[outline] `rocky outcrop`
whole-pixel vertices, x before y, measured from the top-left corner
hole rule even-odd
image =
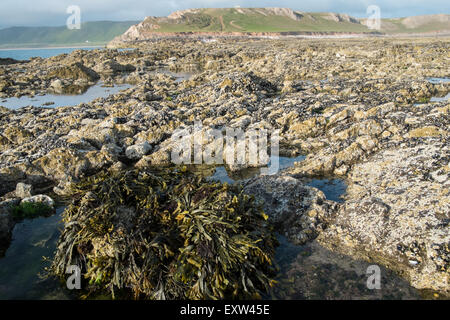
[[[15,194],[15,196],[22,199],[31,197],[32,195],[32,185],[30,185],[22,183],[18,183],[16,187]]]
[[[136,69],[133,65],[129,64],[123,65],[114,60],[108,60],[94,67],[94,70],[101,74],[114,74],[124,72],[131,72],[136,70]]]
[[[36,195],[34,196],[28,197],[21,200],[20,204],[24,204],[29,203],[34,204],[39,203],[44,204],[51,208],[54,208],[55,204],[55,201],[50,197],[46,195]]]
[[[0,58],[0,65],[7,65],[20,63],[24,63],[26,61],[20,61],[15,59],[9,58]]]
[[[335,219],[320,237],[321,243],[329,248],[347,253],[351,252],[355,256],[371,260],[386,265],[402,274],[417,288],[431,288],[435,290],[448,291],[448,282],[450,262],[450,235],[449,231],[450,193],[450,181],[447,167],[450,154],[449,146],[429,139],[427,144],[413,146],[406,143],[395,149],[384,150],[371,157],[368,161],[355,166],[349,174],[350,184],[347,190],[346,202],[338,211]]]
[[[133,41],[144,41],[156,38],[177,37],[183,38],[190,37],[270,37],[296,35],[327,35],[340,34],[335,32],[336,28],[330,27],[328,23],[323,23],[324,20],[331,20],[336,25],[341,25],[343,30],[348,30],[342,34],[365,33],[371,31],[362,25],[357,19],[345,14],[326,13],[322,14],[305,13],[287,8],[275,8],[224,8],[190,9],[173,12],[168,17],[147,17],[140,23],[131,27],[122,35],[115,38],[109,43],[108,47],[120,46]],[[244,21],[247,15],[255,24],[250,29]],[[239,21],[233,20],[229,21],[230,17],[236,17]],[[325,30],[319,33],[315,30]],[[286,29],[287,25],[292,29]],[[286,31],[280,33],[280,29]],[[257,33],[258,28],[262,31]]]
[[[86,80],[90,82],[97,80],[100,78],[96,72],[85,66],[81,63],[77,62],[70,65],[58,66],[48,71],[47,76],[49,78],[67,79],[78,80]]]
[[[299,180],[291,176],[281,174],[274,176],[262,176],[248,181],[244,189],[247,193],[253,195],[264,204],[264,209],[270,220],[278,232],[288,238],[292,243],[299,244],[304,244],[316,238],[326,227],[328,222],[333,216],[337,209],[337,204],[327,200],[323,193],[315,188],[306,186]]]

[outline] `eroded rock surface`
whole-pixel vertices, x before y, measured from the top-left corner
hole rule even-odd
[[[324,194],[318,189],[304,185],[301,181],[293,177],[285,175],[280,175],[276,176],[262,176],[248,181],[244,189],[247,193],[255,195],[256,198],[264,203],[264,209],[271,221],[275,226],[277,231],[287,237],[292,243],[299,244],[304,244],[316,238],[319,233],[326,229],[327,223],[333,216],[338,206],[336,203],[327,200]]]
[[[426,145],[402,144],[399,148],[384,150],[374,155],[366,162],[356,165],[350,173],[349,179],[351,183],[347,190],[346,202],[336,214],[336,219],[320,237],[320,242],[332,249],[338,248],[345,253],[351,252],[356,256],[376,261],[402,273],[417,288],[431,288],[444,291],[448,290],[450,259],[449,245],[450,241],[449,225],[450,199],[450,183],[446,169],[450,155],[448,147],[436,141],[429,140]]]

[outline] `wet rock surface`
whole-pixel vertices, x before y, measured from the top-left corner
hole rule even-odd
[[[415,287],[448,292],[450,190],[449,185],[449,100],[429,101],[434,96],[446,96],[450,86],[448,82],[427,81],[429,77],[444,78],[450,75],[446,56],[449,40],[418,39],[405,41],[379,39],[342,41],[271,40],[255,41],[249,39],[208,43],[186,40],[135,43],[135,50],[123,51],[112,49],[75,52],[46,59],[34,58],[28,62],[0,65],[0,100],[21,95],[31,96],[57,92],[77,93],[99,80],[107,84],[130,83],[133,87],[113,95],[76,106],[53,109],[28,107],[15,110],[0,108],[0,195],[4,196],[15,190],[18,182],[30,185],[36,190],[66,195],[72,183],[106,168],[134,167],[144,169],[150,165],[170,163],[174,143],[171,137],[174,130],[201,121],[205,130],[227,128],[280,130],[280,155],[307,155],[306,159],[279,176],[260,178],[247,188],[266,201],[281,204],[268,208],[275,223],[279,222],[281,231],[296,243],[306,243],[316,238],[325,247],[384,265],[399,272]],[[332,203],[317,191],[293,181],[312,176],[334,175],[344,178],[349,186],[343,205]],[[181,80],[161,69],[196,73],[191,78]],[[286,214],[295,222],[290,225],[282,221]]]
[[[20,200],[18,199],[8,199],[10,200],[1,201],[0,204],[0,257],[4,257],[3,256],[10,243],[13,229],[15,224],[14,220],[12,216],[12,207],[19,204]]]
[[[264,209],[277,231],[285,236],[294,244],[304,244],[316,238],[318,234],[326,228],[327,223],[332,217],[337,208],[337,204],[331,201],[327,201],[325,196],[321,191],[311,187],[306,186],[299,180],[287,175],[281,175],[277,176],[264,176],[253,179],[247,182],[244,191],[253,195],[264,204]]]
[[[448,213],[450,212],[449,193],[449,182],[444,166],[448,165],[449,149],[438,142],[429,141],[427,146],[403,145],[399,148],[385,150],[374,155],[366,162],[354,166],[349,176],[351,183],[347,189],[346,202],[336,214],[336,219],[320,237],[320,241],[326,246],[333,249],[339,248],[346,253],[350,251],[360,258],[367,258],[389,266],[404,275],[417,288],[432,288],[438,290],[448,290],[448,281],[450,261],[449,248],[450,235]]]

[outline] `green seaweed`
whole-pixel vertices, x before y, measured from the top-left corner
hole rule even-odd
[[[253,197],[245,194],[241,187],[209,181],[191,172],[185,167],[153,168],[144,172],[135,170],[113,173],[104,172],[83,181],[73,188],[73,200],[64,213],[65,228],[61,236],[51,272],[63,279],[68,265],[78,265],[82,271],[84,283],[84,298],[110,292],[112,298],[156,299],[258,299],[275,284],[271,277],[275,276],[276,268],[272,262],[277,241],[264,213]]]
[[[422,104],[430,102],[430,97],[419,97],[417,101],[417,103],[421,103]]]
[[[44,203],[40,203],[24,202],[12,208],[12,215],[16,220],[31,219],[38,217],[50,215],[53,211],[53,208]]]

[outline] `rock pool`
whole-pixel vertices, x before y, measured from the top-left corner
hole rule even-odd
[[[31,97],[27,96],[23,96],[19,98],[15,97],[0,100],[0,106],[2,106],[11,109],[16,109],[29,106],[39,107],[54,108],[66,106],[75,106],[81,103],[87,103],[98,98],[104,98],[123,90],[130,88],[132,86],[128,84],[119,84],[111,87],[102,85],[104,83],[99,83],[89,88],[86,92],[79,95],[61,95],[49,94],[41,96],[37,96]]]

